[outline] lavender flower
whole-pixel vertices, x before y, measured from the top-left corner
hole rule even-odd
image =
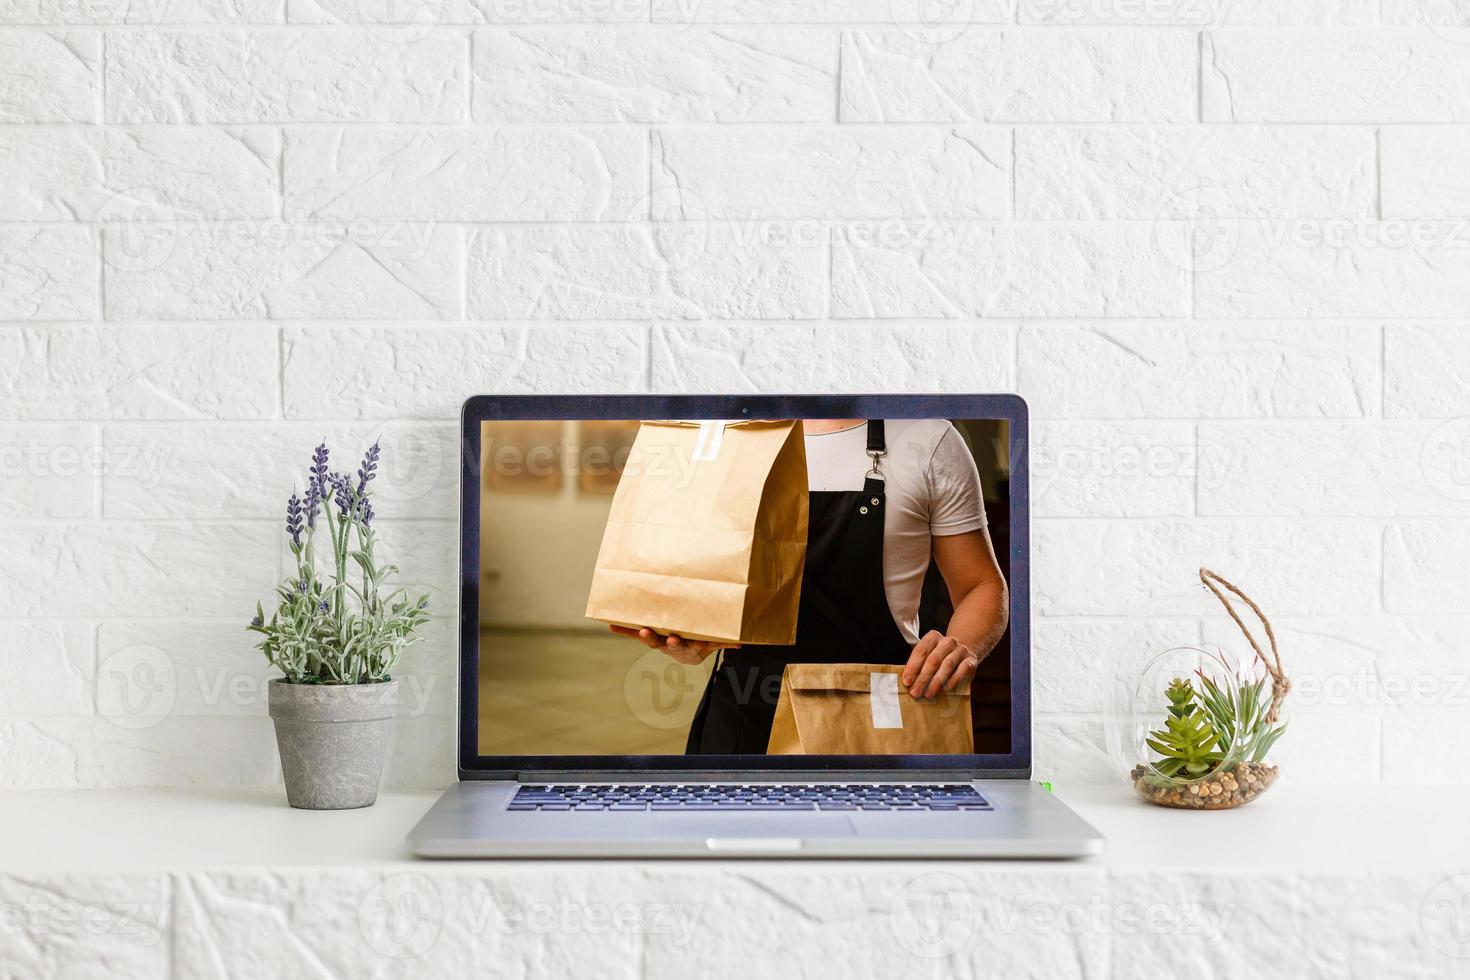
[[[334,491],[335,502],[343,518],[347,517],[354,501],[354,495],[349,478],[338,474],[329,474],[327,478]]]
[[[360,496],[365,492],[366,484],[375,478],[381,448],[376,440],[373,445],[368,449],[357,472],[358,480],[357,492]]]
[[[301,499],[294,492],[288,500],[287,511],[287,529],[295,547],[300,547],[304,516]]]
[[[310,475],[315,478],[319,484],[326,480],[329,474],[328,467],[329,450],[324,441],[315,450],[312,457],[312,465],[309,471]]]
[[[289,683],[365,683],[386,680],[403,649],[419,638],[413,635],[428,617],[425,598],[415,605],[402,588],[381,587],[395,566],[379,564],[374,557],[375,531],[370,529],[376,517],[369,489],[381,463],[380,440],[368,447],[355,471],[333,472],[328,446],[324,441],[312,451],[304,491],[297,483],[286,502],[286,526],[297,568],[277,586],[278,607],[268,622],[260,605],[248,628],[264,636],[258,646],[271,664],[284,672]],[[316,548],[315,529],[319,517],[325,520],[332,532],[326,572],[320,570]],[[361,590],[356,585],[357,564],[362,570]],[[348,623],[333,623],[336,616],[347,618]],[[340,524],[333,510],[340,510]]]
[[[320,504],[325,495],[325,484],[328,474],[328,464],[329,452],[326,444],[322,443],[315,450],[312,457],[312,464],[309,470],[308,488],[305,501],[306,523],[308,528],[314,528],[316,518],[320,510]]]
[[[316,518],[320,510],[322,495],[321,489],[314,475],[310,480],[304,505],[307,528],[314,528]]]

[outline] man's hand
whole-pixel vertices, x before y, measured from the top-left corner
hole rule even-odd
[[[914,698],[932,698],[942,691],[949,692],[976,672],[980,658],[969,646],[954,638],[931,629],[914,647],[901,675],[902,682]]]
[[[696,666],[720,649],[738,649],[740,644],[684,639],[675,634],[661,634],[649,628],[637,628],[609,625],[610,632],[637,640],[652,649],[662,651],[681,664]]]

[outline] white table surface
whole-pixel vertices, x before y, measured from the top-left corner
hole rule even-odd
[[[404,835],[437,798],[438,793],[384,794],[374,807],[351,811],[317,812],[290,809],[280,789],[251,791],[0,791],[0,868],[14,872],[296,867],[417,863],[404,849]],[[1285,783],[1246,807],[1231,811],[1179,811],[1148,805],[1132,798],[1124,788],[1080,787],[1057,794],[1106,835],[1106,853],[1069,865],[1117,869],[1181,870],[1217,868],[1371,872],[1470,871],[1470,787],[1304,786]],[[489,866],[539,862],[432,862]],[[1007,862],[1034,868],[1056,867],[1055,862]],[[687,866],[728,863],[700,861]],[[563,862],[595,866],[603,862]]]

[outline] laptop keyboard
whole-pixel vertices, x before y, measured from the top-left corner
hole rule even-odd
[[[522,785],[508,806],[510,811],[607,811],[724,810],[737,811],[858,810],[950,811],[991,809],[989,802],[970,785],[925,783],[911,784],[718,784],[623,784],[570,784]]]

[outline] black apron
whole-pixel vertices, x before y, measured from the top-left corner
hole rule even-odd
[[[818,491],[809,493],[809,530],[794,645],[750,645],[721,652],[691,724],[685,754],[765,754],[784,671],[787,663],[850,663],[905,664],[911,648],[892,618],[883,579],[883,539],[886,498],[878,461],[886,453],[883,420],[867,421],[867,452],[874,462],[861,491]]]

